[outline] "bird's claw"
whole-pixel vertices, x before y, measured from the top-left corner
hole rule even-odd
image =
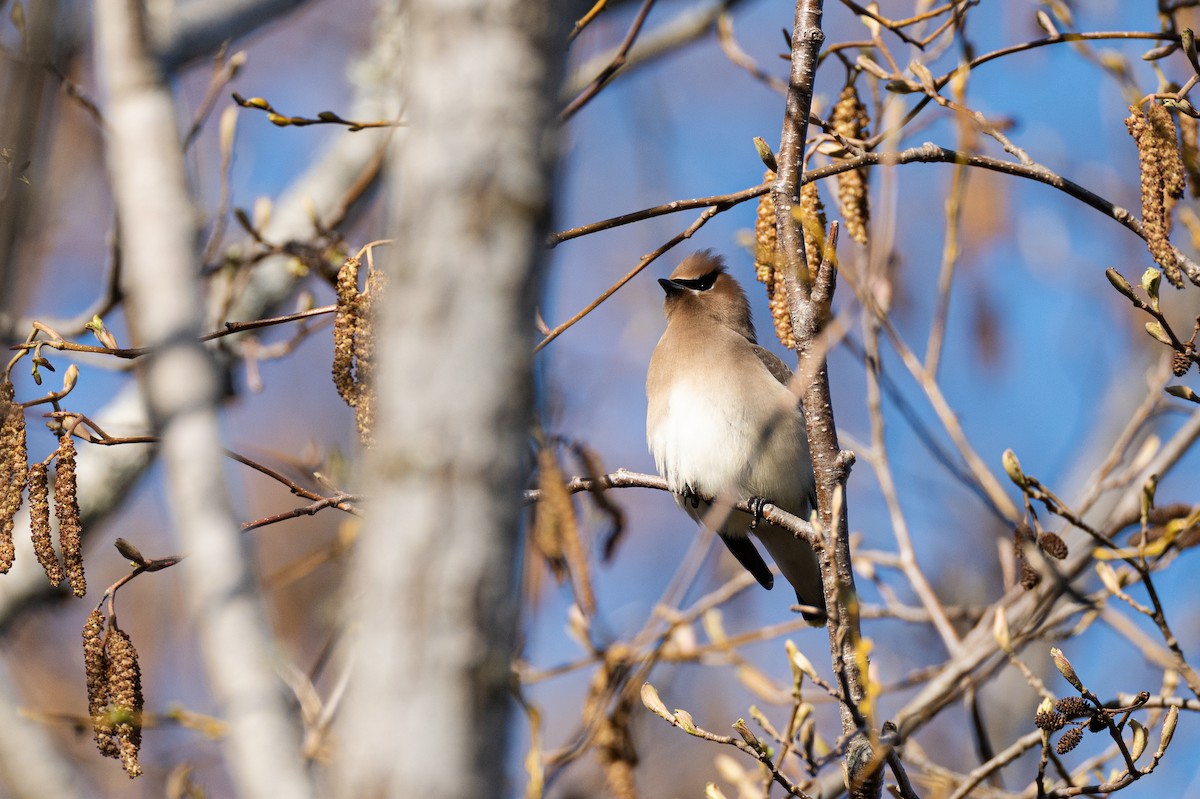
[[[693,509],[698,509],[700,503],[700,499],[699,495],[692,486],[685,484],[682,495],[685,503],[690,502]]]
[[[762,518],[762,512],[767,502],[763,497],[751,497],[747,503],[751,512],[751,519],[749,527],[752,530],[756,529],[759,522]]]

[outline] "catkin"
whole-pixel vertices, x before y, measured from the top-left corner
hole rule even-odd
[[[796,345],[784,282],[783,265],[778,246],[775,205],[772,195],[768,192],[759,199],[755,224],[755,266],[757,279],[765,285],[771,314],[777,337],[786,348],[795,349]],[[810,181],[801,187],[798,211],[809,269],[808,279],[812,280],[820,264],[824,246],[824,231],[827,224],[816,181]],[[774,180],[775,172],[768,170],[764,176],[764,182]]]
[[[334,382],[339,394],[348,405],[352,407],[356,404],[357,398],[354,386],[353,364],[355,343],[358,331],[358,316],[356,312],[358,293],[357,281],[359,262],[356,258],[349,258],[339,270],[336,282],[337,304],[333,331],[334,351],[332,370]]]
[[[867,174],[866,169],[858,168],[837,174],[839,208],[843,217],[847,233],[857,242],[864,245],[868,239],[869,210]],[[860,140],[866,137],[869,118],[865,107],[859,99],[855,86],[851,84],[843,89],[838,101],[833,108],[830,121],[832,130],[846,139]]]
[[[28,484],[32,543],[35,554],[52,586],[58,586],[62,582],[64,575],[63,567],[53,547],[50,519],[50,510],[48,490],[48,466],[44,463],[39,462],[30,465],[28,476]]]
[[[23,407],[14,401],[14,387],[9,381],[0,382],[0,573],[7,573],[11,567],[15,556],[13,535],[16,515],[20,507],[26,480],[27,458],[26,431]]]
[[[357,258],[349,258],[339,270],[336,283],[337,305],[334,327],[334,352],[332,370],[335,386],[345,402],[355,409],[356,423],[363,445],[370,446],[373,442],[375,400],[373,384],[374,315],[375,299],[381,294],[385,280],[383,273],[377,270],[370,270],[366,280],[365,290],[360,292],[358,286],[360,263]]]
[[[141,743],[143,702],[140,668],[136,649],[127,633],[114,626],[109,631],[106,648],[107,660],[107,684],[110,714],[114,723],[114,730],[118,740],[119,756],[128,775],[132,778],[141,774],[138,758]]]
[[[1184,191],[1184,167],[1177,140],[1174,121],[1169,111],[1160,104],[1153,103],[1144,111],[1139,107],[1131,107],[1125,124],[1137,147],[1140,167],[1140,187],[1143,230],[1149,252],[1170,282],[1180,289],[1183,285],[1182,272],[1169,239],[1171,224],[1170,210]]]
[[[89,715],[92,721],[94,738],[100,753],[109,757],[119,757],[119,747],[114,738],[115,731],[108,708],[108,662],[103,639],[105,619],[98,608],[90,613],[83,629],[83,650]]]
[[[74,595],[81,598],[86,594],[86,581],[82,556],[82,532],[77,494],[76,461],[76,452],[71,434],[65,433],[60,437],[58,450],[56,454],[55,511],[59,527],[60,544],[68,580]]]

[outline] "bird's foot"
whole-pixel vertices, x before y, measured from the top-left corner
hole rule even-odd
[[[693,509],[698,509],[700,502],[700,496],[691,485],[685,485],[683,489],[682,496],[685,503],[690,503]]]
[[[752,530],[756,529],[759,522],[762,518],[762,513],[763,509],[768,503],[763,497],[751,497],[747,502],[751,512],[751,519],[749,527]]]

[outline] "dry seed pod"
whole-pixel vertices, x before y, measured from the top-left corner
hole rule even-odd
[[[72,437],[68,433],[60,437],[58,450],[56,454],[55,511],[59,526],[60,542],[67,576],[74,595],[81,598],[86,594],[86,582],[82,557],[82,533],[77,495],[76,468],[76,453]]]
[[[13,535],[16,514],[19,510],[26,481],[27,457],[25,420],[22,407],[14,401],[14,388],[10,382],[5,381],[0,384],[0,573],[6,573],[11,567],[15,554]]]
[[[1060,755],[1065,755],[1074,749],[1081,742],[1083,735],[1083,730],[1077,727],[1067,730],[1060,738],[1056,747],[1056,752]]]
[[[847,233],[861,245],[867,243],[869,212],[866,169],[856,169],[837,174],[838,200]],[[862,139],[866,137],[869,118],[865,107],[859,99],[855,86],[851,84],[844,88],[831,113],[830,125],[834,132],[848,139]]]
[[[1058,712],[1052,709],[1050,710],[1039,710],[1035,716],[1035,725],[1039,728],[1051,732],[1061,729],[1065,724],[1065,718]]]
[[[1090,716],[1093,712],[1093,706],[1081,697],[1077,696],[1070,696],[1058,699],[1055,704],[1055,709],[1064,716],[1068,718],[1076,718],[1084,716]]]
[[[131,778],[141,774],[138,758],[141,740],[143,701],[140,670],[136,649],[128,635],[114,625],[110,630],[106,645],[108,667],[107,674],[107,688],[109,703],[109,710],[119,742],[119,756],[126,771]]]
[[[1172,358],[1172,373],[1177,377],[1183,377],[1189,370],[1192,362],[1187,353],[1176,351]]]
[[[1064,540],[1056,533],[1051,532],[1042,534],[1038,539],[1038,546],[1045,554],[1057,560],[1064,560],[1069,554],[1069,550]]]
[[[28,482],[32,544],[36,557],[43,568],[52,586],[58,586],[64,578],[63,567],[52,545],[48,488],[48,466],[44,463],[39,462],[29,465]]]
[[[119,757],[119,748],[114,737],[115,729],[108,711],[108,664],[103,639],[105,620],[99,609],[95,609],[89,616],[83,630],[83,650],[88,701],[88,713],[92,721],[95,741],[101,754],[110,757]]]

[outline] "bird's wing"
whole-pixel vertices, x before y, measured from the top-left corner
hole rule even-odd
[[[769,590],[773,587],[774,578],[765,562],[749,537],[744,536],[722,535],[720,537],[729,550],[743,567],[752,574],[762,587]]]
[[[775,379],[783,385],[787,386],[792,378],[792,372],[776,355],[760,345],[754,344],[751,346],[754,353]]]

